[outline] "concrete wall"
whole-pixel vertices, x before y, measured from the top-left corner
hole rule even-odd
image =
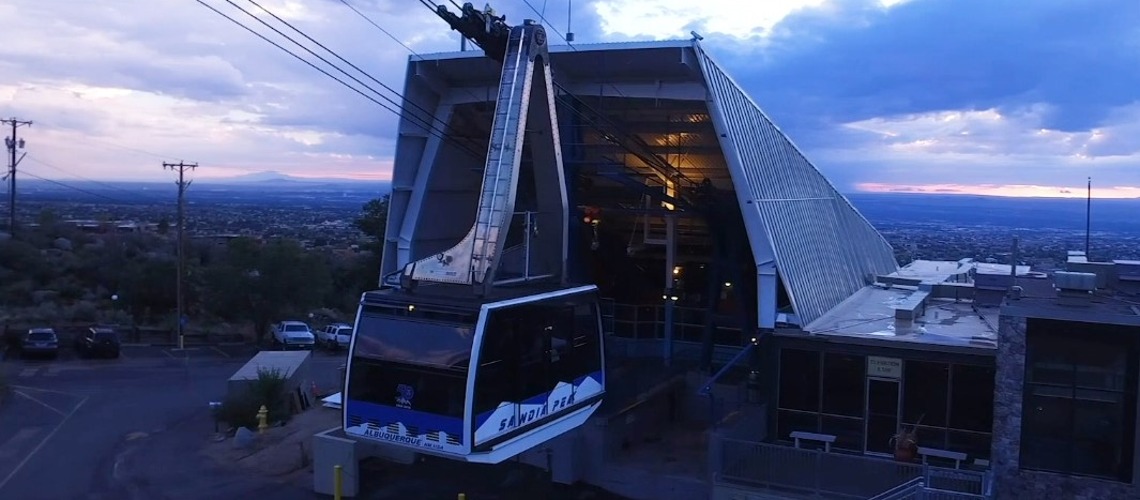
[[[991,467],[995,476],[997,497],[1002,499],[1039,498],[1062,498],[1078,500],[1088,500],[1140,498],[1140,489],[1133,485],[1104,480],[1020,469],[1019,461],[1020,456],[1023,407],[1023,390],[1026,374],[1026,321],[1025,317],[1009,316],[1003,314],[1000,321],[995,389],[993,436]]]

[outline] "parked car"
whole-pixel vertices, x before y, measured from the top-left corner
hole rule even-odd
[[[327,326],[319,332],[319,337],[322,344],[330,349],[348,348],[350,344],[353,332],[353,326],[343,323],[334,323]]]
[[[316,343],[316,339],[310,328],[306,323],[299,321],[282,321],[273,327],[273,335],[274,341],[284,349],[296,348],[303,349],[312,349]]]
[[[22,356],[44,356],[52,358],[57,357],[59,352],[58,337],[52,328],[31,328],[26,334],[22,340],[20,348],[20,352]]]
[[[76,337],[74,346],[78,355],[85,357],[100,357],[117,358],[120,356],[121,342],[117,333],[113,328],[103,327],[91,327],[82,334]]]

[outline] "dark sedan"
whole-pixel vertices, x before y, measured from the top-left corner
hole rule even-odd
[[[75,347],[77,354],[83,357],[96,357],[119,358],[121,343],[117,333],[113,328],[97,327],[92,327],[75,339]]]
[[[53,329],[49,328],[33,328],[28,331],[22,341],[21,348],[21,354],[24,356],[41,356],[53,358],[58,357],[59,347],[59,341],[57,336]]]

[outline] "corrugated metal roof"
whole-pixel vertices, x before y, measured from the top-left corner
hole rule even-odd
[[[745,217],[759,217],[771,243],[777,268],[797,314],[804,325],[815,320],[872,281],[875,275],[898,271],[898,265],[891,247],[878,232],[771,121],[748,95],[701,48],[698,43],[693,43],[711,96],[711,111],[720,115],[717,126],[736,189],[748,193],[748,201],[741,207]],[[757,235],[749,235],[753,245],[763,242]]]

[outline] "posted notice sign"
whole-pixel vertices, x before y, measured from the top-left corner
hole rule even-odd
[[[871,356],[867,357],[867,376],[895,379],[902,379],[902,359],[894,358]]]

